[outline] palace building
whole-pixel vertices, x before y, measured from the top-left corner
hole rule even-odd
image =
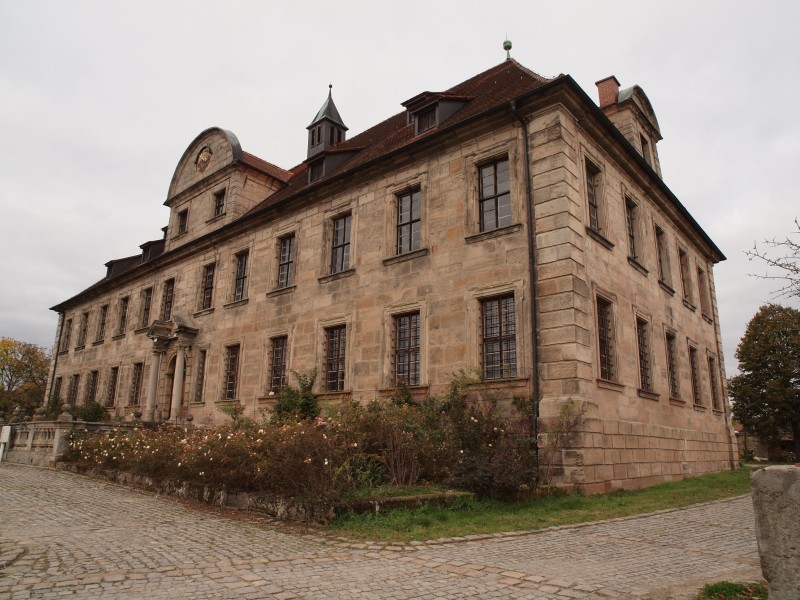
[[[622,89],[614,76],[598,81],[599,106],[567,75],[546,79],[510,59],[442,92],[424,91],[400,104],[403,110],[352,138],[330,94],[306,130],[308,150],[304,161],[287,171],[244,151],[234,133],[214,127],[196,136],[178,162],[165,201],[171,214],[162,238],[141,244],[141,254],[106,262],[105,278],[52,308],[59,314],[55,357],[47,394],[74,405],[99,401],[115,419],[204,424],[227,422],[223,408],[239,403],[250,418],[273,406],[275,391],[294,380],[291,372],[317,373],[315,388],[323,404],[383,398],[402,381],[417,396],[441,393],[459,369],[479,368],[485,389],[502,398],[531,397],[542,433],[566,401],[575,401],[586,411],[579,430],[561,455],[560,481],[592,491],[642,486],[687,475],[733,468],[736,444],[730,421],[712,266],[726,258],[662,180],[658,151],[661,130],[650,102],[639,85]]]

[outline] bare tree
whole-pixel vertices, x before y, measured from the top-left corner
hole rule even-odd
[[[800,221],[795,219],[796,231],[792,232],[783,240],[774,239],[762,241],[761,247],[756,243],[746,254],[751,260],[755,258],[761,260],[769,267],[778,270],[780,274],[753,275],[764,279],[779,280],[783,282],[783,286],[773,293],[779,297],[800,297],[800,239],[790,236],[800,236]]]

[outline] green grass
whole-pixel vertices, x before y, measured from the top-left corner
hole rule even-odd
[[[577,494],[548,497],[517,503],[504,502],[493,500],[458,500],[450,509],[429,504],[417,509],[399,509],[383,514],[343,514],[333,520],[329,527],[333,533],[353,538],[393,542],[431,539],[508,531],[537,529],[634,515],[745,494],[750,491],[750,469],[740,469],[663,484],[638,491],[620,491],[603,495],[585,496]]]
[[[705,586],[695,600],[768,600],[767,585],[763,582],[755,583],[744,583],[718,582],[720,583],[709,584]]]

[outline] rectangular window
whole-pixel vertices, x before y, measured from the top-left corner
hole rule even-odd
[[[62,399],[61,397],[62,387],[62,377],[57,377],[55,380],[53,390],[51,393],[51,399],[56,399],[60,403]]]
[[[674,334],[667,332],[666,335],[666,347],[667,369],[668,380],[670,395],[671,398],[678,399],[680,398],[677,370],[677,359],[676,338]]]
[[[210,264],[203,267],[202,277],[201,304],[201,310],[208,309],[212,307],[215,270],[215,264]]]
[[[635,260],[638,259],[636,231],[636,224],[638,207],[631,199],[626,198],[625,202],[626,218],[626,226],[628,239],[629,253],[629,257]]]
[[[64,352],[68,351],[70,343],[72,324],[72,319],[67,319],[64,323],[62,330],[62,337],[60,351]]]
[[[325,368],[325,389],[328,391],[344,391],[345,373],[346,339],[346,325],[339,326],[325,329],[325,341],[326,345],[325,352],[326,359]]]
[[[708,283],[705,270],[699,267],[697,269],[698,289],[701,308],[701,313],[709,318],[711,314]]]
[[[517,376],[516,335],[516,320],[514,295],[503,296],[503,297],[481,300],[481,322],[482,348],[481,365],[485,379],[495,379],[513,377]]]
[[[162,296],[161,315],[161,321],[168,321],[171,319],[173,306],[175,279],[169,279],[164,282],[164,287]]]
[[[139,404],[142,384],[143,367],[143,363],[138,362],[133,364],[131,379],[131,384],[128,404],[132,406]]]
[[[236,269],[234,287],[233,301],[236,302],[247,298],[248,260],[249,256],[248,250],[235,254],[236,265]]]
[[[601,225],[600,192],[601,172],[599,168],[587,160],[585,164],[585,170],[587,189],[587,199],[589,215],[589,227],[599,233],[602,229]]]
[[[420,385],[420,316],[418,312],[394,317],[394,374],[395,386],[401,383],[411,386]]]
[[[153,287],[148,287],[142,291],[142,304],[139,327],[144,328],[150,326],[150,316],[152,304]]]
[[[313,182],[319,179],[323,176],[324,161],[320,160],[309,166],[309,183]]]
[[[129,297],[126,296],[120,300],[119,311],[118,331],[118,335],[122,335],[126,332],[127,324],[129,301]]]
[[[405,193],[397,198],[397,219],[396,252],[398,255],[417,250],[420,248],[421,235],[421,191],[419,189]]]
[[[279,289],[289,287],[294,284],[295,239],[295,235],[291,234],[280,239],[278,276],[277,286]]]
[[[104,341],[108,312],[108,305],[101,305],[98,321],[96,333],[96,337],[95,341],[100,342]]]
[[[226,191],[222,190],[214,193],[214,217],[222,216],[225,212],[225,201]]]
[[[714,357],[709,356],[707,360],[708,364],[709,377],[712,400],[712,406],[714,410],[721,410],[721,400],[718,387],[716,361]]]
[[[235,400],[237,396],[238,372],[240,349],[240,344],[228,346],[225,349],[224,375],[223,384],[223,400]]]
[[[416,134],[418,134],[431,129],[436,126],[436,108],[435,106],[417,114],[416,120],[417,128]]]
[[[269,378],[270,383],[269,390],[276,392],[286,385],[288,341],[288,336],[279,336],[271,339],[270,373]]]
[[[347,214],[333,220],[333,227],[331,261],[331,274],[342,272],[348,270],[350,266],[350,247],[351,225],[351,215]]]
[[[599,353],[600,363],[600,378],[604,380],[612,381],[616,379],[615,352],[614,347],[615,340],[614,335],[613,306],[611,302],[599,296],[596,299]]]
[[[115,405],[117,391],[119,372],[119,367],[112,367],[110,370],[105,403],[106,406],[111,407]]]
[[[484,232],[511,225],[512,221],[510,191],[510,182],[509,163],[508,159],[503,159],[496,162],[479,167],[479,191],[480,231]]]
[[[70,405],[75,406],[77,401],[80,378],[80,374],[72,374],[69,384],[68,391],[67,401]]]
[[[178,231],[177,235],[180,235],[186,233],[188,229],[188,209],[178,212]]]
[[[650,150],[649,145],[650,147],[648,140],[644,136],[640,134],[640,140],[642,152],[642,156],[648,165],[652,166]]]
[[[652,391],[652,383],[650,359],[649,324],[645,319],[637,318],[636,320],[637,340],[640,376],[640,389],[646,391]]]
[[[77,347],[84,347],[88,331],[89,313],[84,311],[81,316],[80,326],[79,330]]]
[[[207,352],[205,349],[201,349],[198,354],[197,361],[197,374],[194,403],[200,404],[204,402],[204,388],[206,364]]]
[[[700,387],[698,374],[697,349],[691,345],[689,349],[690,371],[692,390],[693,401],[695,405],[701,405]]]
[[[99,372],[95,370],[90,372],[85,392],[85,404],[88,405],[93,403],[96,401],[97,387],[98,382]]]
[[[668,249],[665,231],[656,225],[655,230],[656,243],[657,249],[658,273],[659,281],[671,287],[670,269],[669,266]]]
[[[683,293],[683,299],[692,304],[692,290],[689,266],[688,257],[686,251],[679,247],[679,262]]]

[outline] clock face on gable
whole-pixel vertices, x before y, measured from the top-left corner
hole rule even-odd
[[[197,157],[196,162],[196,168],[202,173],[205,171],[209,164],[212,156],[212,152],[208,146],[204,146],[201,150]]]

